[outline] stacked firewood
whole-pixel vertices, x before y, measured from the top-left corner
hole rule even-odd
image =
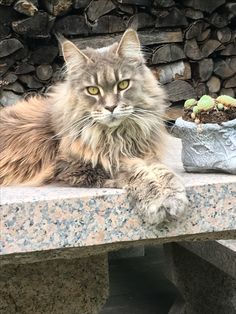
[[[71,39],[82,49],[88,46],[96,48],[109,45],[120,38],[122,32],[130,26],[137,27],[148,64],[159,81],[165,86],[171,104],[181,106],[186,98],[199,97],[204,94],[209,94],[215,97],[220,94],[236,96],[236,3],[232,0],[110,0],[0,0],[0,105],[4,106],[14,103],[17,99],[36,93],[44,93],[50,85],[62,78],[61,69],[63,62],[54,33],[59,32]]]

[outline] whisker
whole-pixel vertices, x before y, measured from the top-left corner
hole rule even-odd
[[[146,118],[147,116],[147,115],[157,118],[157,119],[162,121],[164,122],[166,121],[165,116],[161,115],[156,112],[147,110],[137,109],[135,108],[134,112],[138,115],[140,113],[146,114],[145,115]]]
[[[80,128],[79,127],[81,123],[81,127],[83,123],[86,122],[92,118],[89,116],[85,116],[80,119],[75,121],[71,124],[64,128],[59,132],[57,133],[52,137],[50,138],[53,139],[55,137],[59,137],[57,136],[62,135],[68,132],[74,127]]]
[[[148,119],[141,117],[138,115],[132,115],[134,121],[142,128],[144,128],[145,132],[149,137],[150,133],[154,132],[159,134],[164,124],[162,122],[158,121],[153,121],[153,119]]]

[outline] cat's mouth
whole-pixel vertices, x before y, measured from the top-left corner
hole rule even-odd
[[[124,112],[120,113],[114,112],[110,112],[112,113],[107,114],[109,113],[98,115],[94,115],[93,118],[96,122],[107,126],[110,127],[118,126],[119,125],[126,119],[130,116],[131,112]]]
[[[105,118],[102,119],[101,123],[102,123],[110,127],[112,127],[120,125],[122,122],[123,121],[127,118],[127,115],[124,115],[111,113],[110,115],[105,117]]]
[[[117,106],[115,108],[111,108],[109,109],[105,108],[101,110],[96,110],[91,113],[91,116],[96,123],[101,124],[108,127],[117,127],[121,124],[127,119],[134,113],[134,109],[133,106],[125,104],[121,104],[123,105]]]

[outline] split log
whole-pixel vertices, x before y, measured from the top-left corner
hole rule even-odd
[[[201,49],[203,56],[206,57],[210,56],[215,50],[221,46],[221,43],[219,41],[212,39],[208,40],[207,40],[203,45]]]
[[[168,44],[156,49],[153,54],[152,59],[152,64],[156,64],[172,62],[179,60],[185,59],[186,57],[182,48],[175,44]]]
[[[233,88],[229,88],[225,89],[227,88],[222,88],[220,91],[220,95],[227,95],[233,97],[235,97],[236,94]]]
[[[122,4],[132,5],[143,6],[150,6],[152,4],[152,0],[118,0],[116,1]]]
[[[227,3],[224,8],[229,19],[230,19],[236,16],[236,5],[235,1],[234,1]]]
[[[236,3],[234,2],[229,2],[231,3],[227,3],[226,6],[229,10],[231,12],[235,15],[233,16],[236,16]]]
[[[183,40],[182,32],[180,30],[166,31],[162,31],[156,30],[151,32],[149,31],[140,31],[138,32],[140,40],[142,45],[150,45],[168,43],[175,43],[182,42]],[[86,38],[82,38],[72,39],[73,42],[81,49],[85,49],[86,47],[97,48],[108,46],[120,40],[121,35],[115,35],[113,36],[109,35],[106,35],[102,36],[91,36]]]
[[[23,48],[23,46],[21,42],[17,39],[15,38],[11,38],[9,39],[5,39],[1,41],[0,42],[0,58],[5,57],[10,55],[21,48]]]
[[[191,9],[193,8],[186,8],[185,11],[185,15],[186,17],[194,20],[198,20],[203,19],[204,16],[202,11]]]
[[[176,62],[166,65],[164,65],[153,68],[153,71],[156,77],[161,84],[165,84],[177,79],[180,80],[187,80],[191,79],[191,68],[189,63],[188,62],[178,61],[180,62]]]
[[[11,25],[12,21],[19,19],[17,18],[22,18],[20,14],[12,8],[14,7],[12,6],[0,6],[0,25],[12,26]]]
[[[9,6],[13,4],[14,0],[0,0],[0,5],[2,5]]]
[[[214,67],[214,73],[221,78],[224,79],[228,78],[234,75],[235,73],[235,69],[232,69],[229,63],[229,61],[221,60],[219,60],[215,62]]]
[[[214,93],[218,93],[221,87],[221,81],[218,77],[214,76],[212,76],[206,84],[207,84],[208,89],[211,94]]]
[[[129,5],[125,5],[121,4],[118,3],[117,5],[119,9],[122,13],[123,15],[123,13],[131,15],[135,14],[137,11],[137,7]],[[152,10],[152,6],[150,10],[150,11]]]
[[[81,35],[88,36],[91,32],[91,31],[85,20],[84,16],[78,15],[70,15],[63,17],[55,22],[55,31],[60,33],[66,36],[77,35]]]
[[[158,17],[157,18],[155,26],[158,28],[161,27],[186,27],[188,24],[187,20],[183,13],[178,9],[176,8],[174,8],[169,11],[169,13],[167,10],[166,14]]]
[[[213,71],[214,65],[213,60],[211,59],[203,59],[196,64],[196,68],[194,72],[196,77],[202,82],[204,82],[208,80],[211,76]]]
[[[18,94],[23,94],[25,91],[24,87],[18,82],[17,81],[4,87],[4,91],[5,90],[11,91]]]
[[[19,80],[29,88],[32,89],[38,89],[42,87],[43,85],[31,75],[27,74],[25,75],[21,75],[19,76]]]
[[[196,93],[194,89],[190,84],[185,81],[179,80],[175,80],[177,81],[174,81],[165,85],[165,89],[166,89],[168,96],[168,98],[171,102],[175,102],[185,100],[191,98],[196,98]]]
[[[24,43],[24,47],[22,48],[21,48],[12,54],[11,57],[12,58],[16,61],[22,60],[26,58],[28,58],[29,54],[29,50],[26,44],[27,43]]]
[[[76,9],[84,9],[84,8],[88,7],[88,6],[91,1],[92,0],[74,0],[73,3],[73,7]]]
[[[178,106],[175,105],[173,106],[168,107],[165,113],[164,118],[165,119],[169,121],[175,121],[177,118],[182,117],[184,111],[183,110],[183,106],[178,105]]]
[[[204,30],[206,26],[204,21],[200,20],[193,22],[188,28],[185,33],[185,38],[188,40],[194,38],[195,38],[200,34],[201,34],[203,30]]]
[[[208,94],[208,92],[207,85],[204,83],[198,83],[195,89],[196,90],[197,98],[199,98],[204,95]]]
[[[22,63],[18,65],[17,66],[15,69],[15,74],[27,74],[35,71],[35,67],[33,65],[26,63]]]
[[[23,0],[18,0],[14,5],[14,9],[18,12],[25,15],[30,16],[34,16],[38,10],[37,6],[36,5],[35,1]]]
[[[14,63],[15,61],[12,59],[14,58],[8,57],[4,58],[1,58],[0,61],[0,78],[5,74]]]
[[[235,55],[236,57],[236,43],[231,43],[227,45],[224,50],[222,50],[220,54],[223,56],[228,56]]]
[[[183,41],[182,31],[181,33],[181,31],[177,29],[178,30],[166,31],[162,31],[158,30],[150,32],[151,31],[141,31],[137,33],[139,33],[139,37],[142,45],[149,45],[167,43],[178,43]]]
[[[0,91],[2,91],[2,88],[10,83],[8,83],[8,82],[3,79],[0,79]],[[0,95],[1,95],[1,94],[0,93]]]
[[[225,59],[227,60],[227,62],[232,69],[236,69],[236,57],[233,57]]]
[[[155,26],[155,19],[152,15],[142,12],[140,13],[138,13],[132,16],[128,22],[128,26],[129,25],[132,27],[132,25],[137,26],[132,28],[134,28],[140,29],[144,28],[153,27]]]
[[[217,40],[218,40],[222,43],[224,44],[230,41],[231,40],[232,32],[231,34],[231,29],[229,27],[225,27],[221,29],[219,29],[215,32],[215,36]]]
[[[88,19],[93,22],[103,15],[104,15],[110,12],[116,8],[116,5],[110,0],[96,1],[92,0],[94,1],[91,1],[86,10],[86,14]]]
[[[39,65],[36,69],[36,74],[37,78],[41,81],[45,81],[49,80],[52,76],[53,72],[52,66],[48,64],[43,64]]]
[[[35,64],[44,64],[42,63],[50,64],[52,63],[58,54],[58,47],[51,45],[44,45],[46,46],[41,46],[32,52],[30,60],[31,61]]]
[[[171,7],[175,5],[175,1],[173,0],[154,0],[154,3],[153,4],[158,7],[166,8]]]
[[[72,0],[56,0],[58,1],[52,0],[43,0],[43,3],[47,11],[54,16],[58,16],[66,14],[72,7]]]
[[[31,17],[25,19],[12,22],[12,29],[18,34],[22,35],[26,37],[37,38],[49,38],[50,36],[49,32],[50,32],[53,22],[53,20],[51,20],[46,12],[40,12],[35,15]]]
[[[183,0],[182,2],[185,6],[193,8],[197,10],[198,10],[206,12],[211,13],[217,8],[223,4],[224,4],[226,0],[189,0]]]
[[[127,26],[125,22],[121,17],[117,16],[110,15],[107,15],[100,17],[97,22],[92,27],[92,33],[95,34],[103,34],[110,33],[123,32],[125,29],[126,31]]]
[[[15,74],[11,72],[9,73],[3,77],[3,81],[4,81],[8,84],[6,85],[11,84],[15,82],[16,82],[17,78],[17,74],[16,76]]]
[[[209,28],[205,30],[198,34],[197,39],[198,42],[202,42],[205,41],[210,37],[211,33],[211,29]]]
[[[195,39],[191,39],[186,41],[184,47],[184,51],[187,57],[193,60],[199,60],[203,59],[203,55],[199,48],[197,43]]]
[[[211,16],[209,20],[210,24],[216,27],[217,28],[222,28],[228,25],[228,23],[229,23],[227,19],[218,13],[216,12],[214,12]]]
[[[213,93],[209,92],[209,95],[213,98],[217,98],[218,97],[218,93]]]
[[[5,39],[9,35],[11,31],[10,27],[6,25],[0,24],[0,40]]]
[[[232,33],[231,42],[234,43],[236,42],[236,30],[234,29],[232,29]]]
[[[234,76],[224,81],[223,87],[224,86],[226,88],[232,88],[236,87],[236,73]],[[234,69],[236,69],[235,67]]]

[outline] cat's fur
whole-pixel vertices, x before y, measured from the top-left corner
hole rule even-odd
[[[94,50],[88,48],[82,52],[74,44],[67,40],[63,40],[62,49],[67,68],[66,80],[54,88],[53,92],[46,97],[38,97],[20,102],[14,106],[3,109],[0,113],[0,185],[14,185],[18,184],[33,185],[40,185],[51,182],[59,182],[75,186],[108,187],[121,187],[126,186],[128,193],[145,220],[151,223],[160,223],[168,216],[178,217],[184,210],[187,203],[184,187],[177,177],[165,166],[159,161],[162,153],[164,130],[162,117],[165,109],[165,95],[152,73],[145,65],[141,51],[137,33],[130,29],[125,32],[120,42],[106,48]],[[100,94],[95,96],[88,95],[87,86],[100,86]],[[129,86],[126,90],[118,91],[117,83],[123,80],[130,80]]]

